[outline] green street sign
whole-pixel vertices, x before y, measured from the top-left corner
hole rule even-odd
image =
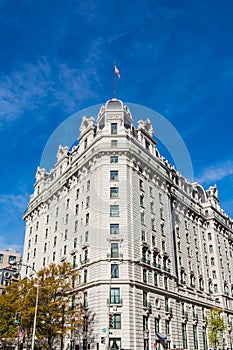
[[[107,330],[106,328],[102,328],[102,330],[101,331],[105,333]]]

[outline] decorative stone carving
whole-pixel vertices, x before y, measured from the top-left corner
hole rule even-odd
[[[64,147],[60,145],[59,145],[57,153],[56,157],[57,155],[57,161],[58,161],[62,158],[67,155],[68,150],[68,146],[64,146]]]
[[[80,137],[88,128],[89,130],[89,128],[94,126],[94,119],[95,121],[94,117],[87,118],[85,115],[82,119],[82,121],[79,131],[80,129]]]
[[[45,178],[46,170],[44,168],[40,168],[38,165],[36,175],[35,174],[36,181],[38,181],[44,178]]]
[[[148,117],[146,121],[140,120],[138,122],[138,127],[143,129],[147,132],[152,136],[153,136],[154,132],[151,122],[149,118]]]

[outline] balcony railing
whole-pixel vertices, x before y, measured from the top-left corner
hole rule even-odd
[[[159,269],[161,269],[161,264],[160,264],[153,262],[153,266]]]
[[[110,301],[110,305],[116,305],[120,306],[123,305],[123,299],[121,298],[115,297],[111,297],[109,302],[109,299],[107,299],[107,304],[108,306]]]

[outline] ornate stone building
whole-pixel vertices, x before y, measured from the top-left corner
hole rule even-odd
[[[158,153],[150,121],[139,121],[137,128],[133,125],[131,112],[120,100],[112,99],[100,108],[96,124],[93,118],[83,118],[77,145],[68,152],[68,147],[59,147],[56,164],[49,173],[44,169],[37,169],[35,188],[24,216],[26,227],[23,263],[29,264],[36,270],[55,262],[71,261],[74,268],[80,270],[80,279],[76,291],[83,291],[83,304],[89,315],[89,325],[69,339],[72,349],[106,349],[109,340],[110,349],[153,349],[155,342],[161,350],[165,343],[168,349],[179,348],[208,350],[206,312],[213,306],[222,307],[227,328],[221,339],[225,348],[232,349],[233,285],[231,272],[233,267],[232,248],[233,240],[232,221],[220,207],[216,186],[211,187],[206,191],[197,183],[191,183],[178,172]]]

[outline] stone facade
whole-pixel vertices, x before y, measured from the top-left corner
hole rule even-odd
[[[83,304],[89,315],[88,329],[73,335],[69,342],[78,349],[105,349],[109,337],[111,349],[153,349],[160,337],[158,348],[163,348],[162,342],[166,336],[167,348],[208,349],[207,336],[206,311],[215,306],[222,307],[227,328],[223,336],[224,347],[232,349],[233,287],[231,272],[233,267],[232,248],[233,240],[232,221],[219,206],[217,187],[213,186],[206,191],[197,183],[191,183],[178,172],[159,154],[153,134],[153,129],[149,119],[145,121],[140,120],[136,128],[132,123],[132,116],[128,108],[120,100],[112,99],[101,107],[96,124],[93,118],[84,117],[80,129],[79,143],[68,152],[68,147],[59,146],[56,165],[49,173],[38,167],[34,192],[24,215],[26,227],[23,263],[30,265],[37,271],[44,266],[66,260],[71,262],[80,272],[80,280],[76,287],[77,291],[83,291]],[[109,313],[113,318],[113,328],[109,330]]]

